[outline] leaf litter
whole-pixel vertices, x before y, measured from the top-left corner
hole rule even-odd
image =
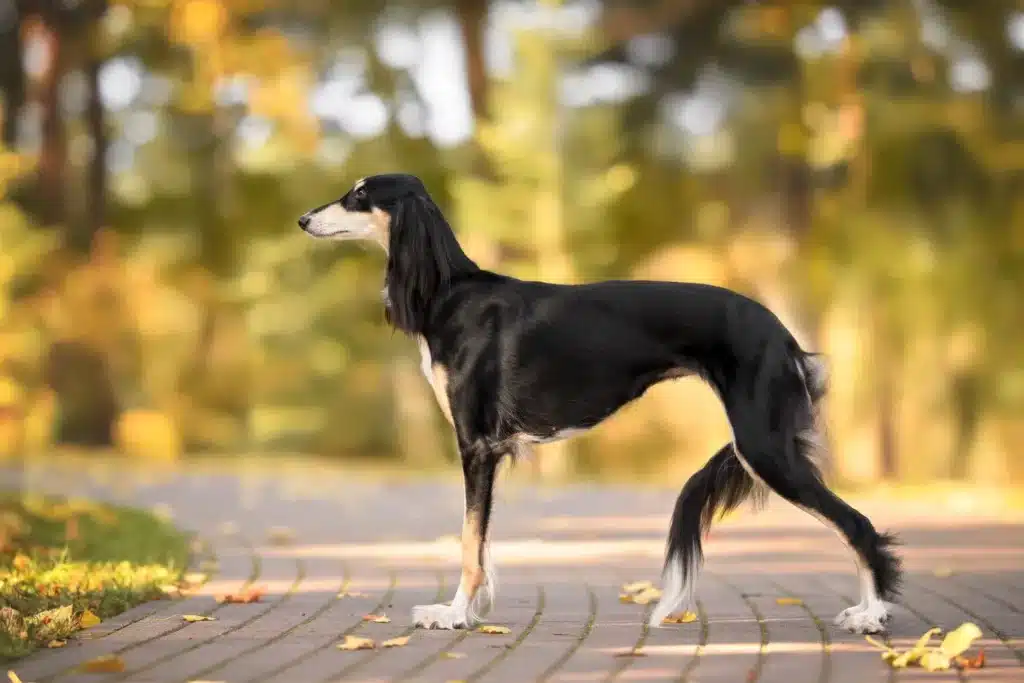
[[[382,624],[390,623],[391,622],[390,618],[383,614],[365,614],[362,618],[363,621]]]
[[[509,634],[511,631],[507,626],[486,624],[479,626],[476,630],[477,632],[485,634],[500,635]]]
[[[867,642],[881,650],[881,658],[893,668],[905,668],[916,665],[928,671],[940,671],[947,670],[955,666],[959,668],[982,668],[985,664],[984,650],[980,650],[977,656],[971,658],[962,656],[972,645],[975,640],[982,637],[983,633],[975,623],[965,622],[952,631],[948,632],[937,647],[930,646],[932,638],[941,634],[942,630],[938,628],[931,629],[921,636],[911,649],[901,652],[882,643],[870,636],[866,636]]]
[[[373,639],[354,636],[350,635],[346,635],[344,641],[336,645],[337,649],[345,651],[371,650],[377,649],[378,645]],[[409,642],[410,636],[401,636],[382,641],[379,645],[380,648],[386,649],[406,646]]]
[[[698,619],[698,615],[694,612],[686,611],[684,612],[670,615],[664,618],[662,624],[681,624],[692,623]]]
[[[232,603],[243,604],[259,602],[265,594],[267,589],[264,587],[248,587],[236,593],[230,593],[216,596],[217,603]]]
[[[650,581],[639,581],[622,585],[622,592],[619,596],[620,603],[630,603],[642,605],[646,605],[661,598],[662,592],[658,589],[654,587]]]

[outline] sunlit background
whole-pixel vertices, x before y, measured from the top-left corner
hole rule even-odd
[[[774,308],[805,346],[830,355],[834,388],[827,406],[832,480],[845,485],[952,480],[997,484],[1024,482],[1024,2],[1017,0],[853,0],[801,3],[712,0],[558,1],[418,0],[0,0],[0,451],[8,458],[119,454],[141,460],[302,455],[429,469],[454,459],[453,441],[420,371],[415,345],[385,326],[380,298],[384,257],[368,249],[311,241],[296,228],[295,217],[344,193],[360,177],[389,170],[419,174],[452,221],[466,249],[481,265],[522,277],[572,282],[618,277],[697,281],[737,288]],[[579,475],[654,476],[679,483],[728,439],[728,427],[712,392],[687,379],[660,387],[584,439],[540,447],[534,473],[550,479]]]

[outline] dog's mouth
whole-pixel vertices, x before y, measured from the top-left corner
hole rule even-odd
[[[343,239],[367,237],[370,226],[370,214],[364,213],[347,211],[339,205],[332,205],[325,208],[305,214],[298,219],[298,224],[303,231],[316,238],[324,238]]]

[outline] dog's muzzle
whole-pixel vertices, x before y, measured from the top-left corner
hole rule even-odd
[[[308,213],[301,216],[297,221],[300,228],[305,231],[309,232],[308,228],[310,224],[311,220],[311,215]]]

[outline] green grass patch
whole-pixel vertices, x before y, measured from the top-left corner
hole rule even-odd
[[[189,538],[165,521],[143,511],[82,500],[0,493],[0,660],[8,660],[25,655],[39,647],[58,646],[72,633],[96,620],[109,618],[143,602],[164,597],[166,587],[177,583],[188,562]]]

